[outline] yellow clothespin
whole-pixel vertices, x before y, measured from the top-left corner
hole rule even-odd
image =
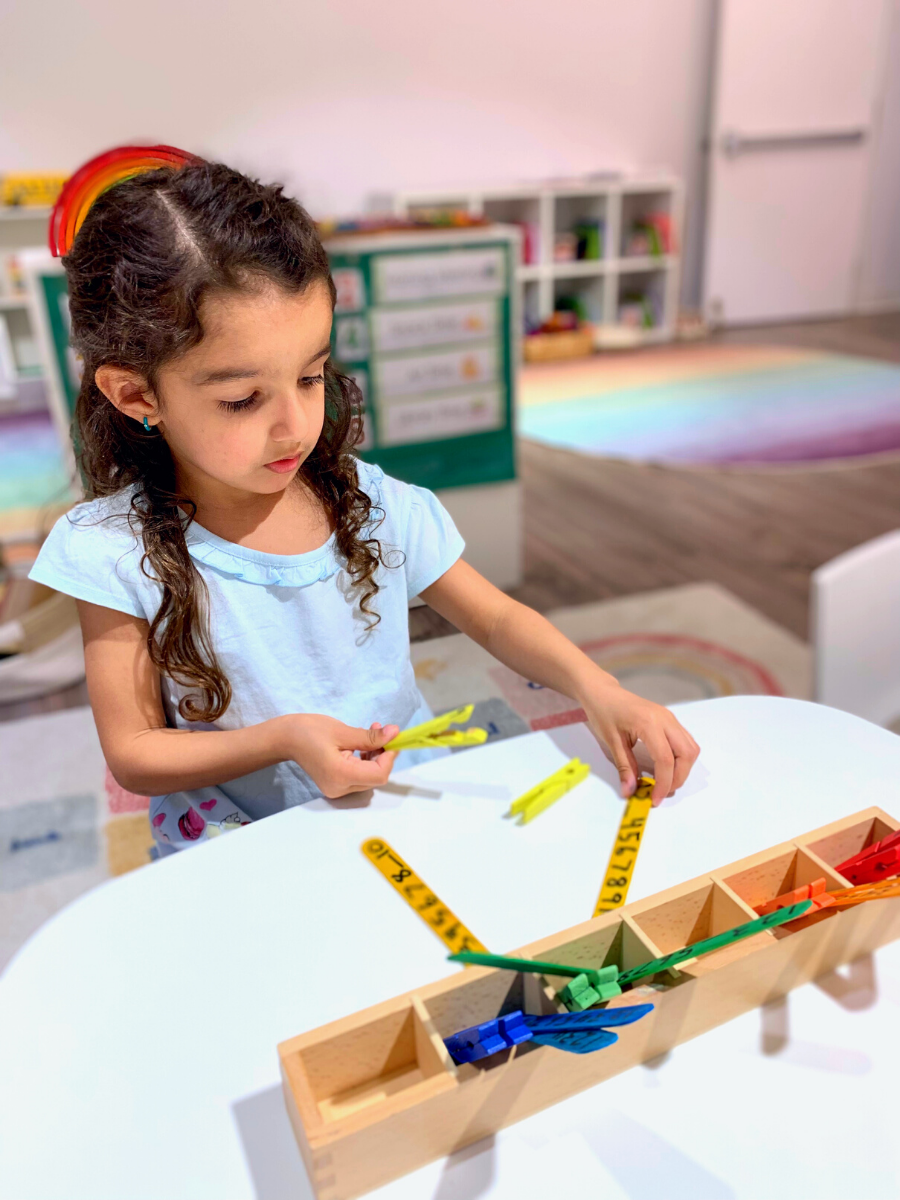
[[[513,802],[507,816],[520,816],[519,824],[524,825],[548,808],[570,790],[590,775],[590,764],[583,763],[576,757],[559,770],[551,775]]]
[[[462,724],[471,718],[475,706],[471,704],[456,709],[400,733],[385,746],[386,750],[395,751],[443,746],[463,746],[483,744],[487,739],[488,735],[486,730],[476,727],[465,730],[448,730],[451,724]]]

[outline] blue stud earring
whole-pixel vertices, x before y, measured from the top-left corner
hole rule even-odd
[[[143,418],[143,425],[145,432],[149,433],[151,432],[151,428],[148,421],[148,419],[145,415]]]

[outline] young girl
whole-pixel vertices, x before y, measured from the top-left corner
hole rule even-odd
[[[78,599],[91,705],[110,772],[124,788],[151,796],[150,820],[161,854],[318,796],[337,797],[385,783],[397,755],[382,748],[399,731],[431,716],[417,688],[409,656],[408,601],[416,595],[513,670],[573,698],[617,766],[625,796],[636,787],[634,745],[640,738],[654,762],[656,803],[685,781],[699,748],[668,710],[625,691],[540,615],[502,594],[462,560],[463,540],[436,497],[353,457],[360,434],[360,393],[330,362],[330,338],[335,295],[327,257],[307,212],[281,193],[222,165],[196,161],[152,170],[115,184],[95,200],[65,257],[74,344],[84,363],[75,421],[76,445],[89,499],[56,522],[30,576]]]

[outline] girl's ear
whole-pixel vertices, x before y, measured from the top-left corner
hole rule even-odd
[[[158,405],[155,397],[146,380],[139,374],[126,368],[110,365],[102,365],[95,373],[95,382],[98,388],[119,411],[141,424],[146,416],[151,425],[158,422]]]

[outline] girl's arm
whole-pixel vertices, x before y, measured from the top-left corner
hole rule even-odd
[[[651,755],[656,783],[652,793],[655,805],[684,783],[700,751],[692,737],[666,708],[626,691],[538,613],[506,596],[461,559],[421,595],[430,606],[515,672],[568,696],[584,708],[592,731],[609,753],[619,773],[624,796],[633,794],[639,771],[632,747],[639,739]]]
[[[114,778],[123,787],[138,794],[155,795],[217,785],[285,760],[298,761],[325,795],[332,798],[384,784],[389,775],[396,754],[383,751],[364,761],[353,751],[376,752],[399,731],[397,726],[354,729],[328,717],[314,714],[291,714],[232,731],[192,731],[167,728],[160,695],[160,678],[147,650],[148,623],[142,619],[83,601],[78,601],[84,643],[88,692],[103,752]]]

